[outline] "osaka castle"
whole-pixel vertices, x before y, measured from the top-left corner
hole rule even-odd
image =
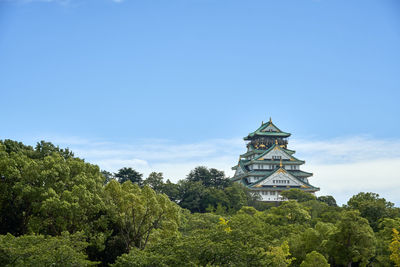
[[[279,194],[283,191],[295,188],[314,194],[319,188],[312,186],[307,179],[314,174],[300,170],[300,166],[306,162],[293,157],[295,151],[287,148],[288,142],[287,138],[292,134],[281,131],[278,127],[274,125],[270,119],[267,123],[262,123],[258,129],[244,138],[247,143],[247,152],[241,155],[237,165],[231,168],[236,171],[232,180],[242,184],[260,195],[262,201],[269,201],[274,202],[286,200]]]

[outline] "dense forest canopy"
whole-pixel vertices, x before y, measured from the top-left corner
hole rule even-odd
[[[153,171],[145,180],[142,174],[128,166],[115,173],[108,172],[75,156],[69,149],[62,149],[50,143],[42,141],[34,147],[10,140],[2,140],[0,144],[0,266],[302,266],[400,266],[400,209],[374,193],[360,193],[352,197],[345,206],[339,207],[332,196],[317,197],[299,190],[290,190],[281,194],[290,200],[279,204],[262,203],[244,187],[229,180],[221,170],[199,166],[191,171],[184,180],[174,183],[169,180],[164,181],[163,173]]]

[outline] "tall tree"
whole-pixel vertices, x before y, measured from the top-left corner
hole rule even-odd
[[[101,173],[103,175],[104,179],[104,184],[106,184],[112,180],[113,179],[115,179],[114,175],[112,173],[105,170],[102,170]]]
[[[65,232],[62,235],[55,237],[39,235],[24,235],[19,237],[15,237],[10,234],[0,236],[0,265],[8,267],[41,266],[64,266],[68,267],[79,266],[94,266],[98,263],[89,261],[85,253],[85,249],[88,245],[82,232],[71,235]]]
[[[325,203],[330,206],[335,207],[337,207],[337,205],[336,201],[333,196],[328,195],[326,196],[319,196],[317,199],[317,200]]]
[[[179,223],[179,214],[180,210],[178,206],[172,202],[164,195],[155,193],[150,187],[146,186],[141,189],[138,185],[130,182],[126,182],[121,185],[115,181],[111,181],[105,188],[107,202],[109,209],[110,220],[114,223],[115,229],[114,235],[122,241],[124,245],[124,253],[129,252],[131,248],[135,247],[143,250],[151,240],[158,238],[162,238],[176,233]]]
[[[142,184],[142,176],[144,175],[131,168],[123,167],[125,168],[122,168],[116,173],[114,175],[121,184],[127,181],[130,181],[139,185],[140,187]]]
[[[319,253],[315,251],[311,251],[313,252],[307,254],[305,259],[300,265],[300,267],[328,267],[330,266],[327,261],[325,257]]]
[[[362,218],[357,210],[343,211],[342,214],[341,219],[337,225],[337,229],[335,233],[331,235],[331,237],[328,242],[329,253],[334,259],[336,264],[342,264],[351,267],[353,262],[359,262],[365,265],[371,257],[372,258],[375,254],[375,237],[372,229],[365,218]]]
[[[208,169],[209,168],[202,166],[198,166],[200,167],[197,167],[193,170],[187,175],[186,180],[192,182],[201,182],[204,186],[209,187],[223,188],[230,185],[231,183],[229,179],[225,177],[225,173],[216,169],[212,168]]]
[[[147,185],[148,186],[154,190],[159,193],[162,192],[164,183],[163,180],[163,174],[160,172],[151,172],[148,177],[148,178],[144,180],[143,185]]]
[[[361,216],[367,219],[372,228],[376,231],[380,222],[385,218],[393,218],[400,215],[399,208],[395,208],[393,203],[387,201],[383,198],[379,198],[379,194],[368,192],[366,193],[362,192],[352,197],[348,202],[347,206],[352,209],[356,209],[360,211]]]
[[[316,197],[310,193],[302,191],[303,190],[297,189],[289,189],[291,190],[283,191],[282,190],[281,195],[286,198],[290,200],[296,200],[299,202],[303,202],[316,199]]]
[[[395,263],[396,267],[399,267],[400,265],[400,237],[399,232],[397,229],[393,228],[393,235],[392,244],[391,242],[389,248],[391,252],[390,259]]]

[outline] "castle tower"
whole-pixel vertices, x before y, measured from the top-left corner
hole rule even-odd
[[[247,152],[241,155],[237,165],[231,168],[236,171],[232,180],[241,183],[253,191],[258,193],[263,201],[269,201],[274,202],[286,200],[279,194],[283,191],[295,188],[312,193],[319,191],[319,188],[312,186],[307,179],[314,174],[300,170],[300,166],[306,162],[293,157],[294,151],[287,148],[288,143],[287,139],[291,134],[282,131],[272,123],[271,119],[266,123],[262,123],[260,127],[243,139],[247,142]]]

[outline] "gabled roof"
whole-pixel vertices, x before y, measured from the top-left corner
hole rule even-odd
[[[246,186],[253,188],[267,179],[271,176],[275,174],[275,173],[282,172],[286,174],[292,179],[305,186],[303,187],[305,188],[319,190],[319,188],[315,187],[310,184],[306,182],[301,180],[287,171],[283,168],[279,168],[273,172],[269,175],[268,175],[261,179],[255,182],[248,185]]]
[[[256,136],[275,137],[288,137],[292,134],[284,132],[283,132],[276,126],[272,123],[271,119],[266,123],[262,123],[262,124],[257,130],[253,132],[248,134],[249,135],[243,139],[246,140],[250,140],[254,137]]]
[[[275,144],[266,150],[255,158],[251,160],[246,162],[245,165],[249,165],[247,164],[252,163],[259,162],[257,163],[264,162],[264,161],[262,158],[261,160],[259,159],[266,155],[273,150],[279,150],[290,158],[290,161],[288,162],[286,160],[285,164],[288,163],[298,163],[302,164],[306,162],[301,160],[300,160],[295,157],[291,154],[286,151],[286,149],[281,148],[279,145]],[[267,162],[272,164],[275,161],[269,161]]]

